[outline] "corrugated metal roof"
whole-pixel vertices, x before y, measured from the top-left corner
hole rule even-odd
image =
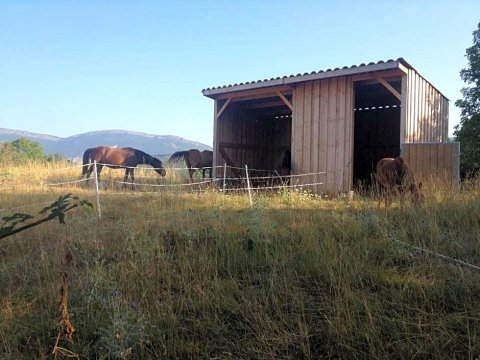
[[[254,81],[236,84],[225,85],[221,86],[204,89],[202,91],[203,95],[211,97],[212,96],[225,93],[250,89],[267,87],[280,85],[291,84],[304,81],[309,81],[324,78],[348,75],[399,68],[400,64],[412,69],[414,68],[402,58],[398,58],[397,60],[392,60],[373,62],[367,64],[363,63],[359,65],[346,66],[339,68],[316,71],[308,73],[299,74]]]

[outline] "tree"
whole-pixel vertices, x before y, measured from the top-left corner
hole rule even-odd
[[[55,154],[50,154],[45,157],[45,160],[48,162],[67,162],[68,160],[65,155],[64,155],[60,153],[53,153]]]
[[[4,143],[0,150],[0,160],[6,162],[10,161],[19,162],[23,162],[31,160],[35,161],[38,160],[44,160],[45,156],[41,146],[38,142],[31,141],[26,138],[20,138],[11,142]]]
[[[461,115],[460,122],[455,128],[454,134],[457,142],[459,140],[461,147],[461,163],[463,168],[471,170],[480,167],[480,22],[473,34],[473,46],[466,49],[466,55],[468,62],[468,67],[460,71],[460,76],[462,80],[472,86],[462,88],[461,92],[464,99],[458,99],[455,103],[461,110]]]

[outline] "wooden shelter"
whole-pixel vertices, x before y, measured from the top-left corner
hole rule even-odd
[[[212,88],[203,90],[203,95],[214,99],[214,167],[226,163],[231,166],[242,167],[246,164],[251,168],[271,170],[279,169],[286,154],[291,154],[291,174],[316,174],[307,179],[298,176],[297,181],[318,184],[311,188],[318,192],[347,192],[358,184],[368,184],[377,160],[383,157],[394,156],[408,152],[410,161],[421,170],[423,161],[428,162],[430,174],[444,174],[453,183],[458,182],[458,143],[452,147],[450,142],[448,153],[443,149],[448,140],[448,99],[424,78],[403,58],[340,68]],[[422,161],[415,157],[419,144],[423,144]]]

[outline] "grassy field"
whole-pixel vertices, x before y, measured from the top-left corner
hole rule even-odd
[[[116,192],[114,188],[102,188],[102,218],[98,219],[96,212],[82,208],[68,212],[65,225],[52,221],[0,241],[0,359],[78,358],[83,359],[307,359],[330,358],[355,359],[477,359],[480,355],[480,270],[416,251],[391,239],[440,253],[480,266],[480,183],[465,184],[458,193],[440,186],[424,184],[426,201],[422,207],[400,209],[397,202],[387,211],[377,208],[376,200],[366,197],[328,199],[297,191],[268,195],[256,194],[251,209],[244,194],[223,196],[220,192],[187,193],[128,191]],[[22,167],[3,166],[0,170],[0,208],[4,217],[20,211],[34,215],[62,194],[71,193],[95,202],[91,186],[47,187],[43,183],[78,178],[79,168],[56,173],[61,164],[48,165],[30,164]],[[74,327],[73,344],[61,338],[53,356],[61,316],[58,306],[63,273],[67,274],[69,319]]]

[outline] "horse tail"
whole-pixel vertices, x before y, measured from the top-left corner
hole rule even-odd
[[[188,154],[188,151],[178,151],[171,155],[171,156],[168,161],[168,163],[176,162],[186,158]]]
[[[82,176],[86,174],[87,172],[88,166],[90,163],[90,153],[91,149],[90,148],[86,150],[85,151],[83,155],[83,159]]]

